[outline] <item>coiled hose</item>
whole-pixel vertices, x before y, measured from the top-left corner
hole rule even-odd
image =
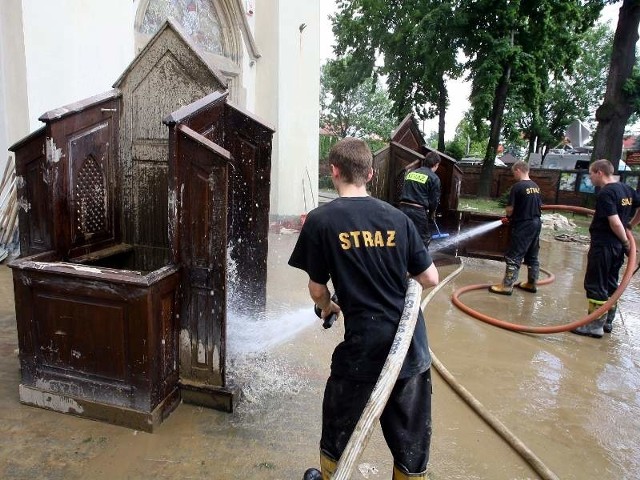
[[[591,322],[600,317],[614,306],[628,285],[633,275],[636,264],[636,245],[635,240],[631,232],[627,229],[626,233],[630,246],[630,250],[625,271],[617,289],[608,300],[592,313],[568,324],[553,326],[529,326],[517,324],[495,318],[477,311],[464,304],[460,299],[461,295],[472,290],[487,289],[492,284],[476,284],[463,287],[455,291],[452,296],[452,303],[458,308],[473,317],[485,322],[504,329],[526,333],[543,334],[558,333],[572,330]],[[595,212],[588,208],[563,205],[548,205],[543,207],[544,210],[560,210],[591,215]],[[539,286],[550,283],[556,278],[548,270],[540,269],[549,277],[539,282]]]

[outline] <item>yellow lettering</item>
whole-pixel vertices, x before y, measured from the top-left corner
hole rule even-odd
[[[364,245],[366,247],[372,247],[374,246],[373,237],[372,233],[368,231],[363,231],[362,233]]]
[[[360,246],[360,237],[359,239],[361,232],[359,231],[354,231],[350,232],[350,234],[353,239],[354,246],[355,248],[359,248]]]
[[[382,232],[378,231],[376,231],[374,235],[375,241],[375,246],[378,247],[384,247],[384,241],[382,236]]]
[[[621,200],[621,205],[624,206],[632,206],[632,202],[631,198],[627,197]]]
[[[349,233],[345,232],[341,232],[338,236],[341,244],[342,249],[347,250],[351,248],[351,243],[349,239]]]
[[[395,241],[395,236],[396,232],[391,230],[389,231],[387,231],[387,241],[386,246],[389,247],[394,247],[396,246]]]

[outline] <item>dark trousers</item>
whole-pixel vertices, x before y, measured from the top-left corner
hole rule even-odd
[[[594,245],[590,246],[587,257],[587,266],[584,281],[584,287],[586,292],[587,298],[598,301],[606,301],[614,293],[618,286],[619,272],[624,260],[624,252],[622,244],[618,243],[614,245]]]
[[[412,220],[417,229],[424,244],[427,249],[431,241],[431,235],[427,211],[422,207],[399,203],[399,209]]]
[[[510,246],[505,255],[505,259],[506,263],[519,267],[523,262],[530,267],[539,267],[539,251],[540,247],[539,240],[541,229],[541,221],[538,217],[537,219],[518,222],[512,224],[511,231],[511,241]]]
[[[428,463],[432,425],[431,418],[431,396],[432,390],[430,369],[423,373],[406,379],[398,379],[380,419],[383,435],[394,459],[395,464],[407,473],[423,473]],[[374,382],[355,382],[332,375],[328,380],[324,393],[321,449],[327,456],[336,461],[340,458],[375,386]]]

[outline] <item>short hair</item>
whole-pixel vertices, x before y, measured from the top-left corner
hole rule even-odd
[[[348,183],[358,186],[364,185],[368,180],[373,161],[372,153],[366,142],[361,139],[351,137],[347,137],[336,143],[331,149],[329,155],[329,163],[337,167],[343,180]]]
[[[528,174],[530,170],[529,164],[522,160],[518,160],[520,161],[517,161],[512,165],[511,170],[513,171],[517,170],[523,173]]]
[[[591,164],[589,170],[591,172],[603,172],[605,175],[610,176],[614,174],[614,168],[612,164],[609,160],[605,159],[598,159]]]
[[[426,156],[422,164],[426,167],[431,168],[441,163],[441,158],[439,154],[435,152],[429,152]]]

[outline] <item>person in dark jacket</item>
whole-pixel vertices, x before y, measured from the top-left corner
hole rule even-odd
[[[595,210],[589,230],[590,234],[590,246],[587,256],[587,265],[584,281],[584,286],[588,302],[588,314],[592,313],[605,303],[618,287],[619,272],[624,260],[624,256],[629,253],[630,244],[627,238],[626,229],[631,229],[640,222],[640,194],[624,183],[617,182],[613,176],[614,168],[609,160],[601,159],[593,162],[589,169],[589,175],[592,183],[597,189]],[[587,324],[572,330],[572,333],[598,338],[612,331],[612,324],[618,307],[614,305],[609,311]]]
[[[421,167],[406,173],[398,208],[410,218],[416,226],[425,246],[429,246],[432,236],[429,224],[429,218],[434,221],[441,194],[441,182],[436,172],[441,161],[440,155],[435,152],[430,152],[426,156]]]
[[[509,225],[511,229],[511,239],[510,246],[505,255],[506,268],[502,283],[488,287],[490,292],[506,295],[511,295],[518,276],[520,265],[524,262],[528,267],[528,276],[527,281],[516,285],[521,289],[533,293],[537,293],[537,282],[539,274],[539,240],[541,229],[541,211],[542,201],[538,185],[529,178],[529,165],[523,161],[516,161],[511,168],[513,175],[517,182],[511,188],[508,203],[505,209]]]
[[[414,277],[425,289],[438,283],[438,272],[415,227],[409,218],[391,205],[367,195],[366,184],[373,176],[371,151],[363,140],[347,137],[334,145],[329,154],[333,182],[339,194],[338,198],[309,212],[288,264],[303,270],[310,276],[308,286],[311,298],[321,311],[323,319],[342,310],[345,330],[344,339],[333,351],[330,374],[324,393],[320,450],[321,470],[309,468],[304,475],[305,480],[329,479],[334,473],[338,462],[373,390],[392,345],[404,306],[408,277]],[[394,479],[425,479],[431,439],[431,396],[430,357],[424,318],[420,312],[410,347],[391,395],[380,418],[381,427],[394,460]],[[332,282],[339,305],[332,301],[327,283]]]

